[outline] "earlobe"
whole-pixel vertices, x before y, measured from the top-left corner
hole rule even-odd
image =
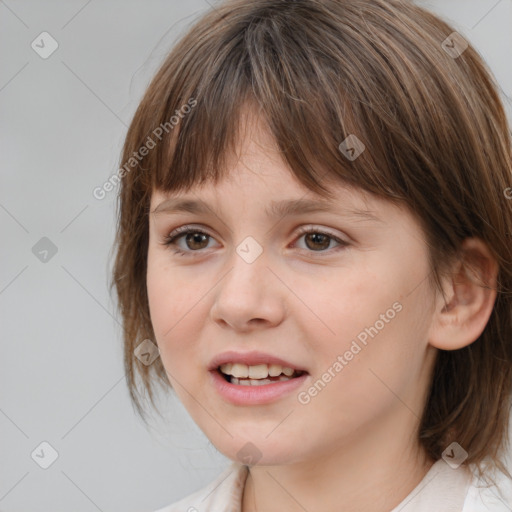
[[[446,301],[441,293],[437,291],[436,305],[428,340],[431,346],[444,350],[456,350],[472,344],[483,332],[491,315],[497,295],[497,284],[498,264],[485,243],[478,238],[468,238],[462,244],[462,258],[456,262],[450,278],[445,278],[443,283]]]

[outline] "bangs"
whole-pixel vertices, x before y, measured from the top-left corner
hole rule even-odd
[[[255,16],[249,5],[239,4],[240,16],[229,24],[223,21],[222,11],[210,13],[211,26],[201,34],[192,29],[193,37],[185,38],[175,49],[154,81],[155,97],[147,99],[147,107],[163,106],[151,118],[152,123],[163,126],[186,105],[195,105],[180,116],[178,124],[165,131],[155,150],[147,158],[144,168],[147,189],[175,193],[206,182],[214,184],[226,177],[229,160],[236,155],[244,129],[247,112],[256,112],[267,126],[284,161],[301,184],[316,194],[334,199],[327,184],[342,182],[390,199],[404,198],[400,188],[401,180],[388,170],[398,165],[389,165],[389,147],[404,142],[396,140],[398,130],[390,130],[385,123],[397,123],[389,114],[396,109],[397,88],[403,89],[391,72],[379,82],[366,71],[389,68],[386,58],[376,51],[374,43],[348,25],[341,35],[326,17],[325,9],[317,11],[315,23],[308,24],[307,16],[311,16],[311,3],[303,13],[299,4],[284,2],[280,7],[274,2]],[[362,153],[355,159],[348,158],[339,147],[350,136],[349,141],[356,140]],[[368,94],[380,99],[380,105],[369,104]],[[380,108],[387,119],[378,118],[375,108]],[[144,136],[151,132],[152,126],[147,124]],[[318,18],[324,18],[324,25],[318,23]],[[389,134],[394,134],[395,140],[389,140]],[[215,38],[207,36],[215,30]]]
[[[486,104],[468,96],[468,78],[477,55],[470,46],[455,61],[439,45],[450,28],[423,10],[424,21],[416,21],[417,7],[398,0],[392,15],[387,1],[329,2],[261,0],[255,4],[241,0],[231,0],[214,9],[189,30],[173,49],[151,83],[128,132],[125,156],[156,134],[159,140],[123,184],[133,200],[144,201],[147,212],[152,191],[179,192],[210,181],[215,186],[229,172],[228,162],[237,151],[247,112],[251,108],[265,123],[285,164],[304,187],[323,197],[335,199],[327,183],[343,184],[377,195],[409,210],[421,220],[430,209],[430,199],[421,192],[428,187],[429,195],[443,200],[433,219],[444,232],[440,244],[453,249],[462,233],[455,236],[441,226],[454,210],[463,224],[471,225],[465,198],[457,198],[458,191],[475,187],[467,170],[487,165],[485,154],[477,148],[486,147],[485,133],[474,129],[487,115]],[[488,126],[498,139],[504,127]]]

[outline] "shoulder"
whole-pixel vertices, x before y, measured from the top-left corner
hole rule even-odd
[[[472,480],[467,493],[462,512],[510,512],[512,503],[512,480],[502,473],[498,471],[491,476],[495,479],[495,484],[489,482],[479,478],[474,467],[470,467],[473,474]]]
[[[154,512],[218,512],[226,510],[237,512],[241,511],[241,503],[245,481],[247,477],[248,467],[236,462],[232,462],[217,478],[199,490],[166,507],[159,509]]]

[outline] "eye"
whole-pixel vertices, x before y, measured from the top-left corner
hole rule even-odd
[[[163,244],[170,247],[173,252],[179,255],[185,256],[190,252],[198,252],[199,249],[205,249],[205,240],[212,237],[208,233],[198,228],[192,228],[187,226],[183,226],[175,230],[168,235],[164,237]],[[188,251],[178,247],[176,241],[184,237],[186,243],[195,249]]]
[[[304,239],[306,247],[314,252],[323,252],[330,246],[332,241],[336,242],[339,246],[334,250],[337,251],[349,245],[348,242],[344,241],[330,233],[316,228],[306,228],[308,227],[299,229],[299,239],[306,235]]]
[[[196,256],[191,253],[197,253],[206,248],[208,244],[208,238],[214,238],[208,233],[200,229],[187,226],[183,226],[175,230],[163,238],[163,244],[170,247],[173,252],[181,256]],[[339,251],[350,244],[328,232],[314,228],[301,228],[298,234],[300,239],[305,235],[305,243],[307,252],[326,252],[333,241],[339,245],[333,251]],[[177,241],[184,238],[185,242],[185,249],[178,246]]]

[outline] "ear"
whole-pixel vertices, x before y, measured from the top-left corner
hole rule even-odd
[[[481,335],[491,315],[497,294],[496,288],[497,284],[498,264],[485,243],[478,238],[467,238],[462,245],[462,257],[453,265],[451,278],[444,278],[442,285],[445,292],[446,302],[441,293],[437,292],[435,309],[429,334],[429,344],[441,350],[456,350],[469,345]]]

